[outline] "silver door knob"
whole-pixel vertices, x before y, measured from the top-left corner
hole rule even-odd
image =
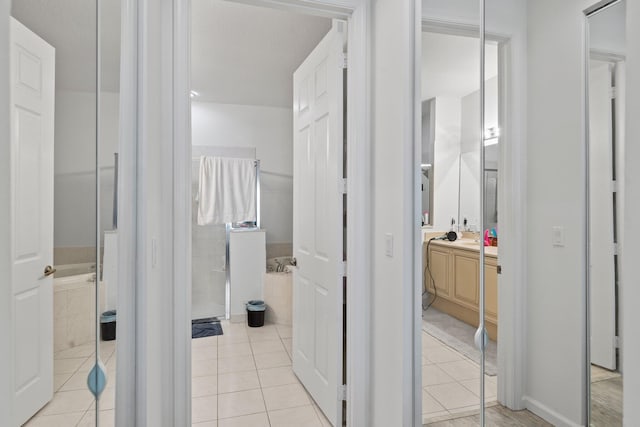
[[[52,267],[51,265],[47,265],[44,270],[44,277],[47,277],[54,274],[57,271],[56,268]]]

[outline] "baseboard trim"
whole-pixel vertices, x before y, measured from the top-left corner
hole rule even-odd
[[[583,427],[583,424],[578,424],[568,419],[535,399],[528,396],[524,396],[523,400],[527,409],[531,412],[557,427]]]

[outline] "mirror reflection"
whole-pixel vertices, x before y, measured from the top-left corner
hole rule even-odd
[[[474,343],[474,335],[479,324],[480,248],[484,241],[484,231],[497,233],[497,201],[499,160],[498,81],[498,43],[488,42],[486,46],[485,87],[485,132],[480,131],[480,42],[477,34],[461,28],[443,28],[428,24],[422,34],[422,153],[421,162],[423,221],[423,359],[434,362],[423,366],[424,399],[430,403],[423,403],[423,423],[455,417],[457,403],[464,400],[470,413],[480,413],[480,372],[481,354]],[[498,366],[497,355],[497,247],[485,247],[485,280],[486,298],[485,317],[489,340],[485,354],[485,404],[496,403]],[[485,172],[485,223],[480,223],[481,169]],[[460,355],[460,360],[438,360],[440,353]],[[485,165],[481,166],[480,142],[485,139]],[[443,388],[449,389],[455,403],[443,398]],[[449,232],[452,240],[441,238]]]
[[[590,356],[591,391],[590,398],[591,426],[603,425],[612,426],[622,425],[622,383],[623,361],[620,356],[623,334],[620,319],[620,300],[622,293],[618,280],[623,255],[618,250],[624,234],[624,223],[622,215],[623,191],[620,187],[623,183],[624,149],[625,25],[625,1],[617,1],[588,15],[588,134],[589,162],[588,166],[589,210],[589,248],[590,268],[589,272]]]
[[[94,417],[89,410],[95,399],[87,388],[87,376],[94,363],[96,338],[96,196],[96,2],[43,2],[35,0],[12,1],[11,16],[12,68],[20,71],[12,75],[12,115],[19,131],[14,134],[17,152],[31,152],[40,154],[27,156],[15,165],[22,182],[16,192],[18,209],[27,208],[14,214],[25,221],[16,228],[16,232],[38,229],[39,233],[28,233],[29,245],[38,245],[47,258],[34,260],[37,277],[50,264],[51,282],[37,281],[47,288],[34,293],[40,300],[16,308],[15,336],[30,337],[16,342],[17,379],[16,388],[22,391],[16,395],[16,422],[20,425],[33,417],[38,418],[60,414],[62,406],[75,414],[75,423],[85,422],[92,426]],[[39,323],[28,319],[39,319]]]
[[[422,79],[424,83],[422,89],[422,153],[421,166],[422,178],[423,224],[438,230],[453,230],[457,232],[478,232],[486,228],[494,228],[497,224],[497,179],[499,146],[498,101],[498,75],[497,44],[487,44],[486,52],[485,139],[485,169],[487,176],[485,226],[479,224],[479,176],[480,155],[478,143],[480,136],[480,112],[478,66],[479,50],[477,38],[457,35],[423,32],[423,58]]]
[[[45,2],[34,0],[12,1],[11,43],[12,86],[12,116],[17,130],[12,137],[15,153],[29,153],[25,156],[16,155],[14,166],[18,176],[14,215],[20,220],[15,229],[16,236],[27,236],[26,246],[38,245],[41,257],[33,257],[32,266],[37,276],[44,276],[38,292],[14,287],[40,300],[16,308],[15,336],[29,338],[16,340],[17,388],[21,390],[16,396],[16,424],[21,425],[30,420],[29,425],[114,425],[115,375],[115,314],[104,313],[116,309],[116,244],[114,207],[117,170],[115,156],[119,139],[119,108],[120,2],[74,1]],[[101,59],[102,82],[98,85],[97,58]],[[106,382],[95,366],[99,360],[103,366]],[[87,383],[99,383],[91,392]],[[26,277],[15,278],[26,284]],[[97,18],[101,29],[99,38]]]

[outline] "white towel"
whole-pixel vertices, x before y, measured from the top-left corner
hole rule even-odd
[[[219,224],[249,221],[256,221],[256,173],[255,160],[251,159],[222,158],[217,157],[204,157],[200,159],[197,225]]]

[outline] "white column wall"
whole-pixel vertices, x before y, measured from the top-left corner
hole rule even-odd
[[[634,330],[640,322],[640,311],[636,308],[640,298],[640,289],[635,260],[640,259],[640,248],[634,244],[640,235],[640,222],[636,219],[640,218],[640,169],[636,164],[640,156],[640,122],[638,118],[640,114],[640,27],[637,22],[640,17],[640,4],[636,1],[626,1],[627,13],[627,68],[626,75],[627,95],[626,134],[625,181],[625,204],[624,215],[625,237],[623,241],[624,260],[622,268],[622,280],[624,284],[623,315],[624,331],[629,332],[624,335],[623,358],[625,360],[623,381],[624,393],[624,403],[623,426],[630,427],[640,425],[640,363],[640,335]]]
[[[175,196],[174,181],[179,179],[180,172],[174,169],[174,144],[188,144],[188,141],[180,141],[183,135],[174,135],[175,130],[173,125],[174,103],[179,102],[174,96],[173,32],[175,12],[173,0],[140,0],[138,4],[138,72],[137,173],[136,198],[137,222],[135,230],[138,237],[136,244],[136,305],[135,310],[136,340],[135,345],[137,394],[135,404],[136,425],[165,427],[183,423],[185,419],[176,417],[182,407],[189,403],[188,394],[178,393],[179,384],[175,380],[175,374],[188,375],[189,370],[183,371],[176,358],[176,324],[184,322],[185,328],[189,319],[176,319],[176,313],[183,309],[180,300],[176,301],[177,287],[184,288],[184,283],[177,283],[174,276],[180,249],[189,257],[189,248],[180,248],[174,237],[175,227],[173,205]],[[190,171],[189,165],[186,161],[184,167]]]
[[[526,397],[527,407],[558,426],[575,426],[584,424],[585,406],[585,291],[586,263],[585,171],[584,68],[584,9],[594,2],[590,0],[576,0],[559,2],[552,0],[528,1],[528,73],[527,224],[528,281],[527,288],[528,312],[527,348],[528,352]],[[551,238],[553,226],[564,227],[565,247],[553,247]]]
[[[414,241],[417,237],[419,225],[417,213],[414,214],[414,181],[418,175],[413,163],[418,160],[414,151],[414,93],[415,4],[414,0],[377,0],[372,3],[373,24],[372,103],[372,214],[373,218],[372,279],[372,312],[371,321],[372,341],[371,418],[373,426],[414,426],[413,385],[412,370],[413,358],[414,296],[416,288],[414,273]],[[393,237],[393,257],[385,255],[385,242],[387,234]]]

